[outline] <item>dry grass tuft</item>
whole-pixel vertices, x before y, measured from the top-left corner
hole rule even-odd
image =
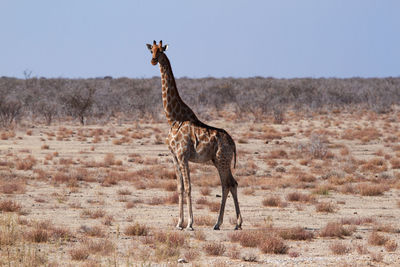
[[[186,237],[184,233],[180,232],[169,232],[159,231],[161,232],[156,232],[154,235],[155,240],[156,240],[161,243],[168,245],[170,247],[180,247],[184,246],[186,239]]]
[[[260,243],[263,233],[260,231],[251,230],[249,231],[243,230],[245,231],[237,231],[228,234],[229,239],[233,242],[239,242],[241,246],[246,247],[257,247]]]
[[[88,218],[95,219],[104,217],[106,213],[105,212],[104,210],[100,209],[93,210],[87,209],[86,209],[81,212],[81,217],[84,218]]]
[[[220,203],[218,202],[207,202],[206,204],[211,212],[218,212],[220,208]]]
[[[281,149],[277,149],[279,150],[272,150],[269,154],[269,158],[274,159],[278,159],[287,158],[288,156],[287,152]]]
[[[105,235],[103,228],[100,226],[93,226],[91,227],[83,225],[83,226],[80,227],[80,230],[85,234],[92,237],[104,237]]]
[[[35,227],[35,228],[28,232],[27,231],[26,237],[28,240],[33,242],[38,243],[47,242],[49,238],[49,234],[47,230],[41,228]]]
[[[343,139],[351,140],[358,139],[365,143],[378,139],[378,138],[382,136],[378,129],[371,127],[367,127],[369,128],[357,129],[349,129],[345,130],[343,135],[342,136]]]
[[[373,231],[368,238],[368,244],[376,246],[383,246],[388,240],[388,238],[383,235],[382,235],[375,231]]]
[[[313,232],[307,231],[304,228],[300,227],[292,227],[294,228],[283,229],[279,231],[279,236],[286,240],[310,240],[314,238],[314,236]]]
[[[168,180],[163,182],[159,185],[167,191],[176,191],[177,189],[177,185],[175,181],[171,180]]]
[[[212,242],[208,242],[203,246],[203,250],[205,251],[207,255],[216,256],[222,256],[226,250],[226,248],[224,244],[220,242],[214,241]]]
[[[376,173],[380,173],[388,170],[387,165],[387,164],[385,159],[381,158],[373,158],[361,166],[361,171],[366,172]]]
[[[104,239],[100,239],[96,240],[92,239],[88,239],[84,241],[84,244],[88,251],[91,253],[99,254],[104,255],[109,255],[115,250],[115,246],[111,241]]]
[[[322,237],[337,237],[341,238],[344,236],[350,236],[352,233],[351,229],[345,228],[341,223],[335,222],[329,222],[325,227],[321,229],[319,235]]]
[[[338,255],[343,255],[348,253],[351,252],[351,247],[348,246],[342,242],[338,241],[336,241],[329,246],[329,247],[333,254]]]
[[[149,231],[148,227],[144,225],[138,224],[140,223],[135,223],[135,224],[127,226],[125,229],[124,233],[127,235],[132,236],[147,236]]]
[[[351,225],[355,225],[370,224],[375,222],[374,218],[370,217],[346,217],[348,218],[343,218],[339,221],[343,224]]]
[[[359,192],[362,196],[378,196],[383,194],[384,192],[389,190],[389,187],[385,184],[374,184],[362,183],[357,185],[357,188]]]
[[[369,252],[366,246],[362,244],[355,244],[355,248],[358,254],[363,255],[368,254]]]
[[[333,204],[330,202],[321,202],[316,205],[316,211],[318,212],[322,212],[331,213],[335,212],[335,211],[337,207]]]
[[[117,191],[118,195],[131,195],[132,193],[130,190],[126,189],[120,189]]]
[[[383,260],[383,254],[379,252],[371,252],[370,255],[372,260],[376,262],[382,262]]]
[[[198,250],[193,248],[192,248],[188,249],[188,250],[184,252],[183,257],[183,258],[189,262],[193,262],[194,261],[198,258],[200,254]]]
[[[0,201],[0,211],[5,212],[17,212],[21,210],[21,205],[16,202],[12,200],[8,200],[7,199]]]
[[[285,254],[287,253],[289,248],[281,237],[273,235],[268,236],[270,237],[265,237],[260,243],[259,247],[260,249],[263,253],[274,254]]]
[[[103,162],[105,167],[107,167],[111,166],[115,164],[115,157],[113,153],[108,153],[104,156],[104,160]]]
[[[3,183],[0,187],[0,192],[4,194],[11,194],[16,193],[20,194],[25,193],[25,185],[22,181],[16,180],[15,181]]]
[[[79,246],[79,247],[74,248],[69,251],[69,255],[70,254],[72,260],[78,261],[82,261],[86,260],[89,256],[90,254],[87,248],[83,246]]]
[[[214,219],[210,216],[204,215],[206,216],[197,216],[196,219],[196,224],[200,226],[213,226],[215,222],[214,223]]]
[[[200,190],[201,195],[205,196],[209,196],[211,192],[211,190],[208,186],[206,187],[202,187]]]
[[[263,206],[270,207],[278,207],[283,208],[287,206],[287,203],[282,201],[279,196],[272,196],[270,197],[264,198],[262,202]]]
[[[301,202],[310,203],[315,202],[315,197],[311,195],[307,195],[302,193],[297,192],[293,192],[288,194],[287,194],[286,198],[288,201],[295,202]]]
[[[396,159],[392,159],[390,162],[393,170],[394,169],[400,169],[400,159],[398,158],[394,158]]]
[[[15,166],[17,170],[31,170],[33,167],[37,162],[35,158],[33,156],[29,155],[23,159],[17,159],[15,163]]]
[[[391,252],[393,252],[397,250],[398,245],[395,240],[391,239],[385,242],[384,246],[386,250],[386,251]]]
[[[194,238],[197,240],[202,241],[206,240],[206,236],[203,230],[201,228],[200,230],[196,230],[194,234]]]

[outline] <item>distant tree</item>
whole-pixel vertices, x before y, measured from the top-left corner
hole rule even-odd
[[[68,95],[62,97],[62,101],[63,101],[67,111],[71,116],[78,118],[81,124],[84,125],[85,123],[85,119],[89,114],[94,103],[94,96],[96,89],[88,84],[86,83],[82,90],[76,90],[72,93]]]
[[[10,101],[8,101],[2,98],[0,98],[0,125],[3,127],[9,127],[16,119],[21,113],[22,108],[22,104],[18,101],[8,100]]]
[[[51,125],[52,122],[55,116],[57,115],[58,111],[56,103],[41,102],[40,104],[39,102],[37,109],[38,113],[42,115],[45,119],[46,123],[46,125]]]

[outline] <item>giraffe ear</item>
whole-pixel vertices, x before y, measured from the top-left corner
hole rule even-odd
[[[147,47],[150,51],[152,54],[152,45],[148,44],[146,44]]]
[[[164,47],[163,45],[163,51],[166,51],[168,49],[168,45],[167,43]]]

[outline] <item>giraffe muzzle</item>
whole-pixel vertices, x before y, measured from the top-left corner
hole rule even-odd
[[[152,57],[151,64],[153,65],[157,65],[158,61],[157,59],[153,58]]]

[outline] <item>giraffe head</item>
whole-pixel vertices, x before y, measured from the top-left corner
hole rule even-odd
[[[153,42],[153,45],[147,44],[146,45],[148,49],[149,49],[152,54],[151,64],[156,66],[159,61],[161,55],[167,50],[168,46],[169,45],[162,46],[162,41],[159,42],[159,45],[157,45],[155,39]]]

